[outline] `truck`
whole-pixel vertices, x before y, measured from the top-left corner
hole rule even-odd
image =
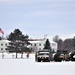
[[[70,61],[69,52],[68,54],[67,50],[57,50],[57,51],[54,56],[54,61],[58,62],[65,61]]]
[[[37,51],[35,55],[35,61],[40,62],[50,62],[50,50],[39,50],[41,51]]]

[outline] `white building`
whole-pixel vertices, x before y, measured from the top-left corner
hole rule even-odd
[[[7,48],[8,45],[9,47],[9,42],[11,41],[5,40],[0,40],[0,52],[8,52],[6,48]]]
[[[32,51],[43,50],[44,47],[47,39],[40,39],[42,40],[30,41],[29,41],[31,44],[29,47]],[[52,50],[56,51],[57,49],[57,43],[56,43],[52,41],[50,41],[50,45],[52,49]]]
[[[34,52],[38,50],[43,50],[44,47],[47,39],[36,39],[38,40],[30,41],[29,41],[31,44],[27,46],[29,48]],[[8,40],[0,40],[0,52],[8,52],[7,47],[8,45],[9,47],[9,42],[12,42]],[[50,41],[50,43],[51,49],[56,51],[57,49],[57,43],[56,43],[52,41]]]

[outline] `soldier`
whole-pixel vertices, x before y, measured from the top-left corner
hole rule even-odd
[[[29,53],[28,51],[26,57],[29,58]]]
[[[4,58],[4,54],[2,52],[2,58]]]
[[[14,54],[13,53],[12,58],[14,58]]]
[[[35,61],[37,61],[37,53],[36,51],[35,57]]]

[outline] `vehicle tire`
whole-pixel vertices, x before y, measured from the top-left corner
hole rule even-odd
[[[50,62],[50,60],[46,61],[49,62]]]
[[[37,60],[37,62],[41,62],[41,60]]]

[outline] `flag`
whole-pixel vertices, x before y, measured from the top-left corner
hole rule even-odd
[[[4,32],[0,27],[0,34],[1,32],[4,36]]]

